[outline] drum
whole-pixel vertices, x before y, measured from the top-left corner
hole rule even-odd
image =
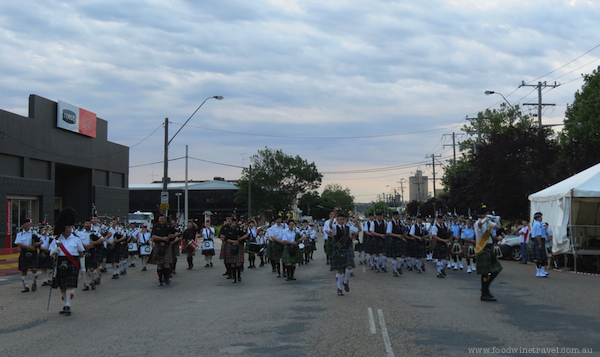
[[[190,241],[187,245],[186,247],[186,251],[189,253],[195,253],[200,247],[194,241]]]
[[[143,245],[145,246],[141,246],[140,251],[140,255],[150,255],[152,251],[153,247],[150,245]]]
[[[205,240],[202,244],[202,250],[209,250],[214,249],[214,242],[211,240]]]
[[[137,243],[128,243],[128,252],[137,252],[138,250],[138,248]]]
[[[258,255],[262,257],[263,255],[264,257],[266,253],[266,249],[264,247],[260,249],[258,253]]]
[[[451,254],[456,255],[462,254],[461,253],[462,250],[460,244],[456,241],[452,244]]]
[[[249,252],[254,254],[258,254],[261,248],[261,245],[257,244],[249,244],[248,249]]]

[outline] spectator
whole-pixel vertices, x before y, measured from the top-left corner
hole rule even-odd
[[[520,237],[521,251],[521,264],[527,264],[528,258],[527,254],[528,248],[527,246],[530,233],[530,229],[527,221],[523,221],[522,225],[523,225],[519,232]]]
[[[548,222],[544,223],[544,228],[546,229],[547,237],[545,244],[547,252],[548,260],[547,269],[550,270],[551,268],[553,255],[552,257],[552,251],[553,241],[552,243],[553,237],[553,232],[549,227]]]

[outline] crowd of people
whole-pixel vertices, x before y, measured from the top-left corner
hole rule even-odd
[[[204,257],[204,267],[212,269],[216,238],[221,241],[220,257],[226,270],[223,275],[234,283],[241,283],[247,254],[248,260],[247,269],[255,269],[257,257],[262,268],[269,263],[275,276],[290,281],[297,280],[296,268],[311,263],[317,244],[318,226],[313,226],[306,220],[299,223],[281,214],[260,227],[253,221],[240,223],[230,215],[217,233],[208,220],[200,227],[191,220],[184,229],[161,215],[150,231],[146,226],[139,227],[132,223],[127,229],[116,221],[101,224],[96,216],[85,221],[81,229],[74,230],[75,214],[71,208],[65,208],[58,217],[54,227],[43,226],[35,233],[31,228],[31,222],[27,220],[13,242],[20,248],[19,266],[24,292],[36,291],[40,269],[42,285],[61,289],[61,295],[65,304],[60,314],[71,315],[71,302],[79,280],[83,282],[83,291],[95,290],[101,283],[101,274],[110,270],[113,280],[127,274],[127,267],[134,267],[139,255],[144,272],[148,264],[157,265],[158,286],[169,285],[174,275],[181,250],[185,252],[189,270],[194,269],[194,258],[198,252]],[[350,279],[356,266],[355,259],[374,273],[388,273],[388,260],[391,261],[392,277],[397,278],[406,271],[420,274],[426,271],[426,261],[434,261],[438,278],[446,278],[448,269],[481,275],[481,301],[495,301],[488,287],[502,269],[498,259],[501,255],[497,244],[504,236],[499,216],[490,215],[490,210],[483,206],[477,212],[477,219],[446,216],[437,216],[435,220],[418,216],[414,219],[393,211],[391,219],[385,219],[381,213],[369,214],[366,220],[360,221],[357,214],[352,215],[334,210],[321,228],[324,240],[323,247],[330,271],[335,271],[337,294],[341,296],[350,291]],[[542,224],[542,214],[537,212],[531,231],[525,221],[519,229],[523,245],[530,239],[531,251],[529,258],[525,248],[524,261],[531,259],[536,263],[537,277],[548,277],[543,267],[548,258],[546,246],[551,243],[552,232]],[[30,270],[33,277],[31,291],[27,279]]]

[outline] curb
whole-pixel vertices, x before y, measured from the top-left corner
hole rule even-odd
[[[593,276],[600,277],[600,274],[590,273],[580,272],[570,271],[566,271],[558,269],[553,269],[553,271],[557,272],[566,273],[582,275]]]

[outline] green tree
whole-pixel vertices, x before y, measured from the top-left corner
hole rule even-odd
[[[339,211],[344,211],[346,212],[354,210],[354,199],[349,188],[342,188],[342,186],[336,183],[326,185],[320,198],[320,204],[325,207],[337,207]]]
[[[568,177],[588,168],[600,162],[600,66],[590,74],[583,75],[584,83],[581,90],[577,90],[573,103],[567,106],[565,124],[567,124],[559,136],[559,142],[561,150],[561,164],[559,168],[559,174],[563,177]],[[576,123],[582,123],[578,126]]]
[[[389,207],[388,207],[386,203],[382,201],[381,201],[374,203],[371,207],[365,210],[365,216],[369,214],[367,213],[372,213],[377,214],[377,212],[381,212],[384,216],[391,216],[393,211],[393,209]]]
[[[266,147],[250,157],[252,168],[252,197],[253,211],[262,213],[271,217],[274,213],[289,211],[296,200],[308,191],[316,190],[321,184],[322,176],[318,171],[314,162],[309,163],[298,155],[294,157],[284,153],[279,149],[273,149]],[[248,193],[248,186],[250,170],[244,167],[240,180],[236,184],[239,188],[236,194],[235,202],[242,202],[246,200]]]

